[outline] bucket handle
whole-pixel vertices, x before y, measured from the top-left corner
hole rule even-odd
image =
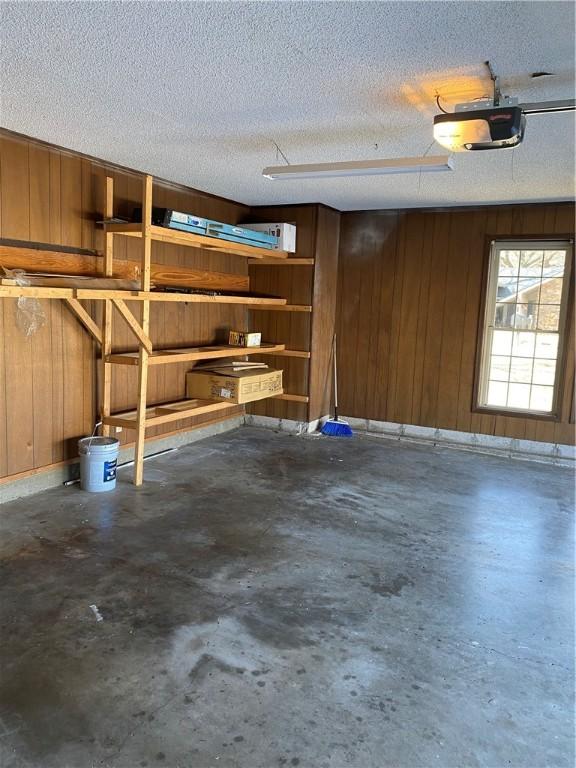
[[[98,427],[102,426],[102,421],[97,421],[95,424],[93,431],[89,439],[88,445],[87,448],[86,455],[90,455],[90,447],[94,438],[95,438]]]

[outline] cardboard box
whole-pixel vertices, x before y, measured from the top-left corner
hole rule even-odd
[[[293,253],[296,251],[296,226],[288,223],[262,223],[258,224],[250,223],[245,226],[255,231],[264,232],[277,238],[277,244],[273,245],[273,250],[281,250]]]
[[[257,347],[261,345],[261,333],[251,332],[229,331],[229,346],[250,347]]]
[[[265,369],[233,371],[226,369],[220,370],[216,368],[209,371],[193,371],[186,374],[186,397],[230,402],[231,403],[242,404],[263,399],[283,393],[282,384],[282,371],[269,368]]]

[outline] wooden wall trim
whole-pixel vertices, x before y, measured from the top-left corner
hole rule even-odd
[[[386,215],[426,213],[443,214],[449,214],[457,212],[486,211],[492,210],[496,212],[504,208],[516,208],[524,210],[534,207],[539,208],[546,205],[563,206],[574,206],[574,200],[566,199],[530,202],[522,202],[510,201],[501,203],[469,204],[459,205],[455,203],[449,206],[436,206],[381,209],[361,209],[350,211],[341,211],[342,216],[366,214],[371,216]]]

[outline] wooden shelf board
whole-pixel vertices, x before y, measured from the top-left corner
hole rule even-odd
[[[14,245],[0,245],[0,264],[10,269],[21,268],[27,271],[58,274],[73,277],[101,277],[103,269],[103,257],[90,254],[61,252],[22,247]],[[248,275],[217,272],[171,264],[162,264],[151,262],[151,282],[157,285],[187,286],[205,289],[245,292],[249,292],[249,280]],[[138,280],[141,273],[141,265],[139,261],[127,260],[116,260],[113,265],[113,277],[119,279]]]
[[[188,399],[169,403],[151,406],[146,409],[145,426],[147,428],[208,413],[227,410],[239,406],[231,403],[218,401],[197,399]],[[125,412],[114,414],[103,419],[103,424],[111,426],[117,426],[128,429],[137,429],[138,422],[136,409]]]
[[[297,350],[283,349],[285,350],[272,353],[267,353],[276,356],[283,356],[296,358],[309,359],[312,357],[310,351]]]
[[[225,345],[217,346],[206,346],[186,348],[154,350],[149,357],[149,366],[176,363],[184,363],[193,361],[237,357],[241,358],[245,355],[264,354],[282,354],[285,350],[285,344],[270,344],[257,347],[242,347]],[[139,352],[127,352],[112,354],[107,358],[107,362],[111,363],[136,366],[139,364]]]
[[[109,290],[95,289],[38,287],[0,286],[0,298],[13,298],[24,297],[54,299],[105,300],[121,299],[127,301],[147,301],[199,303],[236,304],[250,306],[256,306],[263,309],[286,308],[286,299],[280,298],[241,296],[215,296],[196,294],[144,291]]]
[[[264,308],[285,307],[286,299],[278,298],[243,296],[214,296],[199,294],[145,291],[92,291],[85,289],[77,289],[77,299],[107,299],[122,298],[126,301],[133,300],[139,301],[144,300],[166,302],[234,304],[252,306],[252,305]]]
[[[275,261],[281,261],[288,258],[288,252],[272,250],[246,244],[232,242],[221,239],[159,226],[151,225],[150,230],[151,239],[155,241],[190,247],[208,249],[254,259],[269,259]],[[106,232],[124,236],[142,238],[142,223],[112,223],[104,225]]]
[[[250,266],[272,266],[270,265],[279,266],[311,266],[315,263],[313,258],[306,258],[288,257],[288,258],[281,260],[270,258],[255,259],[248,262]]]
[[[312,313],[312,305],[295,305],[285,304],[283,305],[259,306],[252,307],[252,311],[269,310],[275,310],[291,312],[301,312]]]
[[[294,402],[303,403],[309,403],[309,397],[304,395],[293,394],[287,393],[282,393],[284,394],[275,395],[274,398],[277,399]]]

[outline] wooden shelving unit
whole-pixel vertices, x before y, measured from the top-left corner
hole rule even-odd
[[[149,224],[146,237],[154,241],[217,251],[223,253],[236,255],[258,260],[264,259],[278,263],[290,255],[284,251],[273,251],[269,249],[222,240],[215,238]],[[136,223],[113,223],[105,225],[108,233],[131,237],[144,237],[142,224]]]
[[[153,350],[149,335],[150,301],[233,304],[266,310],[310,312],[311,306],[288,306],[286,299],[248,296],[218,296],[150,291],[151,242],[155,241],[194,248],[201,248],[257,260],[273,260],[275,264],[288,260],[288,252],[272,251],[259,247],[229,242],[210,237],[159,227],[152,224],[152,177],[146,176],[143,183],[141,224],[105,224],[105,249],[104,256],[105,274],[113,274],[113,236],[141,238],[142,242],[140,290],[116,297],[110,292],[102,292],[106,307],[102,333],[103,400],[101,417],[105,434],[109,434],[112,428],[117,426],[136,430],[134,483],[139,486],[143,480],[144,443],[146,428],[202,414],[228,410],[232,407],[230,403],[201,400],[187,400],[148,408],[146,398],[149,366],[223,358],[247,354],[282,354],[285,350],[284,345],[264,345],[257,349],[235,348],[227,346],[198,347],[183,349]],[[112,367],[117,364],[138,366],[138,396],[136,410],[112,415],[110,408]],[[118,310],[131,327],[139,342],[138,353],[111,354],[112,305]],[[113,180],[107,177],[105,221],[113,218]],[[125,300],[139,301],[142,308],[142,319],[139,325],[124,303]],[[77,293],[74,298],[88,298]]]
[[[22,297],[63,300],[101,346],[102,392],[100,412],[104,435],[108,437],[116,426],[136,431],[134,471],[134,485],[142,485],[145,436],[147,428],[204,414],[229,410],[238,406],[226,402],[192,399],[151,406],[147,405],[148,369],[153,366],[258,354],[310,358],[309,351],[286,349],[284,344],[266,344],[256,348],[243,348],[220,345],[172,349],[154,349],[150,336],[150,302],[169,302],[240,305],[259,310],[310,313],[313,307],[307,305],[288,305],[286,299],[261,296],[219,295],[151,290],[151,246],[153,241],[209,250],[236,255],[249,259],[251,263],[296,265],[313,263],[312,259],[289,258],[288,252],[270,250],[155,226],[152,222],[152,176],[144,176],[142,191],[142,223],[104,223],[104,250],[101,275],[108,278],[114,275],[114,240],[115,236],[140,238],[142,245],[139,273],[140,290],[117,290],[7,285],[0,285],[0,298],[17,298]],[[111,408],[112,374],[115,365],[135,366],[138,370],[137,405],[133,410],[112,414]],[[121,314],[138,343],[138,352],[112,353],[112,333],[114,312]],[[114,213],[114,195],[113,178],[106,177],[104,220],[112,220]],[[103,301],[102,323],[99,327],[81,304],[82,299]],[[275,397],[307,403],[308,397],[283,393]],[[137,302],[141,308],[141,317],[138,321],[128,306],[129,302]]]

